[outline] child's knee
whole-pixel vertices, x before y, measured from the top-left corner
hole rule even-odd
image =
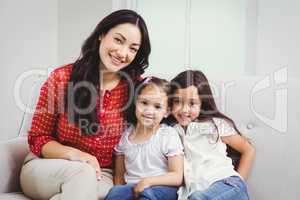
[[[106,198],[106,200],[119,199],[126,199],[126,197],[130,196],[134,196],[132,195],[133,191],[133,187],[130,185],[117,185],[113,187],[112,187],[108,194]]]
[[[202,195],[204,194],[199,191],[197,191],[193,193],[188,197],[188,200],[208,200],[205,195]]]
[[[153,199],[154,196],[153,191],[151,188],[147,188],[143,190],[140,194],[141,197],[145,197],[149,199]]]

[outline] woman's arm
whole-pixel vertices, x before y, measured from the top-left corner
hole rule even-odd
[[[183,176],[183,155],[175,155],[177,156],[172,156],[168,157],[168,171],[166,174],[158,176],[152,177],[148,177],[143,179],[135,186],[134,190],[135,196],[139,196],[137,195],[145,189],[145,188],[157,185],[174,186],[179,186],[182,184]]]
[[[96,157],[88,153],[84,152],[72,147],[63,145],[56,141],[51,141],[43,145],[41,152],[42,156],[46,158],[54,158],[65,159],[69,160],[76,161],[84,162],[90,165],[95,169],[97,178],[99,181],[101,178],[101,170],[100,165]]]
[[[80,151],[79,150],[69,146],[62,145],[62,144],[58,142],[53,140],[54,141],[50,141],[43,145],[41,151],[41,155],[45,158],[52,158],[65,159],[72,160],[72,155],[76,154],[74,153],[78,151]]]
[[[238,168],[237,170],[240,175],[246,180],[248,176],[251,169],[251,167],[255,157],[255,150],[253,146],[247,141],[247,139],[240,135],[236,134],[236,135],[229,136],[225,136],[221,137],[221,140],[228,145],[234,149],[241,153],[241,156]]]
[[[114,183],[116,185],[121,185],[126,184],[124,177],[125,169],[124,159],[124,155],[116,155],[115,160],[115,166]]]

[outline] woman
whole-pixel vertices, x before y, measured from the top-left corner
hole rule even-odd
[[[138,79],[148,65],[148,59],[150,52],[150,43],[146,25],[142,17],[132,10],[120,10],[110,14],[103,19],[83,44],[80,58],[74,63],[55,69],[43,85],[40,94],[28,136],[29,145],[31,152],[25,159],[20,178],[22,188],[24,193],[34,199],[59,199],[63,200],[104,199],[109,190],[113,186],[112,177],[112,154],[113,148],[118,142],[125,127],[123,113],[130,98],[130,91],[133,81]]]

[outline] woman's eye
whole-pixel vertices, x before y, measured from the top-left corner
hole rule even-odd
[[[121,44],[122,40],[118,38],[114,38],[114,39],[117,43]]]
[[[138,50],[134,48],[132,48],[130,49],[132,53],[137,53]]]

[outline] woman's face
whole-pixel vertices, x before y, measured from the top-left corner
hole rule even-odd
[[[191,122],[195,120],[199,116],[201,107],[201,100],[198,94],[198,89],[194,86],[189,86],[189,87],[182,89],[177,89],[174,95],[172,102],[172,113],[173,115],[181,126],[185,127]]]
[[[110,29],[105,35],[101,35],[99,39],[100,41],[99,54],[102,62],[100,66],[103,70],[111,72],[116,72],[124,68],[130,64],[134,59],[140,47],[141,41],[141,33],[139,29],[136,25],[128,23],[124,23],[116,26]]]

